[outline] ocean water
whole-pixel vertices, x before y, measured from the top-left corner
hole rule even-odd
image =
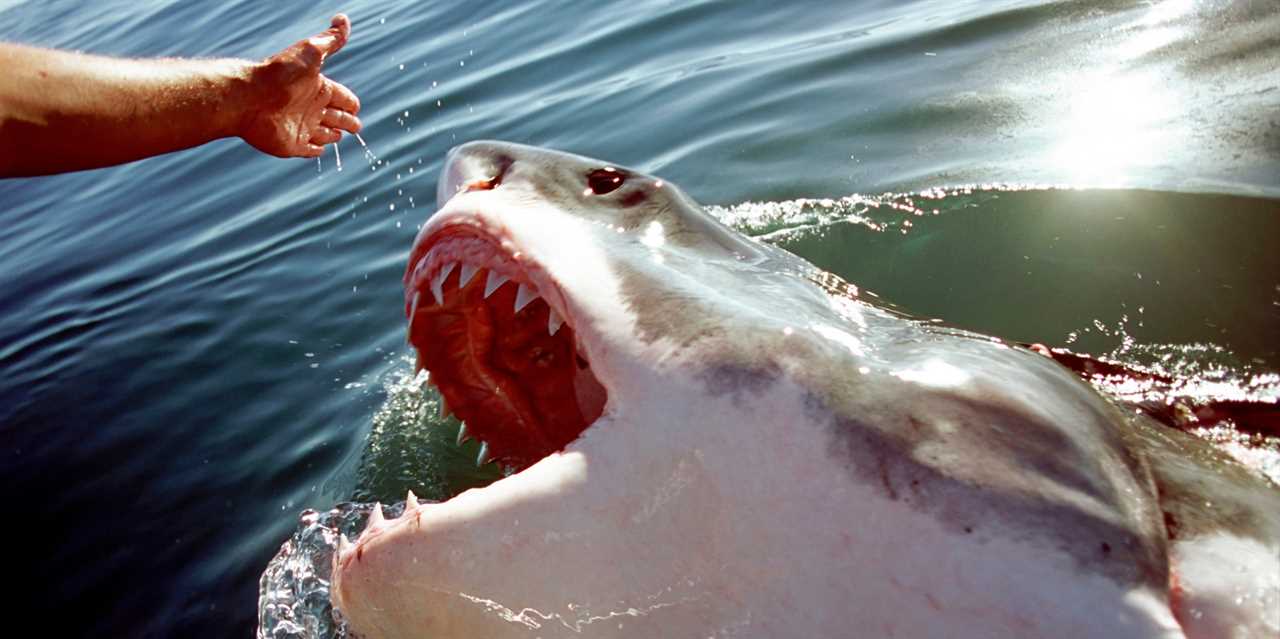
[[[109,54],[260,57],[321,28],[341,9],[355,21],[352,41],[328,64],[328,73],[361,95],[367,147],[349,138],[319,161],[269,159],[234,141],[94,172],[0,183],[0,495],[12,515],[4,533],[11,608],[39,621],[45,635],[76,637],[250,637],[258,624],[259,577],[307,508],[325,512],[341,501],[402,500],[405,487],[439,498],[492,477],[469,466],[414,388],[404,333],[400,277],[415,230],[434,209],[435,178],[446,150],[466,140],[494,138],[558,148],[619,162],[672,180],[741,230],[787,247],[910,311],[1011,339],[1060,346],[1256,390],[1280,369],[1280,5],[1272,0],[701,2],[256,3],[0,0],[0,39]]]

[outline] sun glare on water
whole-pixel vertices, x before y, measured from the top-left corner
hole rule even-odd
[[[1060,129],[1059,141],[1051,152],[1052,161],[1059,166],[1079,185],[1100,186],[1121,185],[1129,181],[1131,171],[1159,164],[1162,156],[1175,145],[1177,133],[1163,126],[1174,108],[1176,98],[1154,78],[1126,77],[1104,75],[1086,80],[1073,95]]]
[[[1186,85],[1167,76],[1172,70],[1151,61],[1161,48],[1179,40],[1184,34],[1179,19],[1194,8],[1192,0],[1170,0],[1154,5],[1135,22],[1114,32],[1116,37],[1099,43],[1101,63],[1090,62],[1067,78],[1057,79],[1071,87],[1066,104],[1062,108],[1050,157],[1078,186],[1121,186],[1131,181],[1134,173],[1159,166],[1187,135],[1177,123],[1185,121],[1185,96],[1179,94],[1176,87]]]

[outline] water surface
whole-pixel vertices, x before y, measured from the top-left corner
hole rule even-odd
[[[329,64],[329,74],[360,93],[370,155],[352,139],[341,142],[342,161],[275,161],[232,141],[108,170],[0,183],[0,493],[17,515],[7,533],[11,582],[22,585],[11,607],[32,613],[56,636],[248,637],[256,626],[258,576],[307,508],[326,510],[341,500],[400,499],[406,486],[443,497],[481,478],[410,393],[399,278],[413,235],[433,207],[436,174],[447,148],[470,139],[499,138],[602,157],[671,179],[744,230],[800,253],[908,310],[1013,339],[1149,360],[1170,356],[1188,371],[1216,370],[1241,381],[1280,370],[1280,114],[1280,6],[1270,1],[895,2],[789,3],[744,2],[424,3],[79,2],[2,0],[0,39],[119,55],[262,56],[325,25],[338,9],[354,18],[353,41]]]

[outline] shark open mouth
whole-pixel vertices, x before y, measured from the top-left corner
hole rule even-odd
[[[454,222],[417,242],[405,276],[409,340],[418,353],[418,369],[426,369],[449,411],[462,422],[459,441],[475,437],[483,443],[478,464],[493,460],[517,471],[568,445],[602,414],[608,394],[593,373],[554,280],[511,245],[492,236],[477,225]],[[561,307],[558,311],[542,290],[553,291]]]

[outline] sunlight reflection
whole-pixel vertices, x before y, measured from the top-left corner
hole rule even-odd
[[[1162,126],[1174,112],[1177,101],[1169,87],[1153,78],[1134,74],[1119,76],[1105,74],[1082,80],[1072,96],[1060,130],[1058,145],[1051,152],[1052,161],[1065,170],[1075,184],[1099,186],[1124,184],[1129,178],[1129,172],[1158,162],[1172,146],[1171,132]]]
[[[665,244],[665,233],[663,225],[659,221],[655,220],[650,222],[641,236],[640,242],[651,249],[651,257],[653,261],[659,264],[665,263],[665,259],[662,252],[658,250],[662,248]]]
[[[960,386],[969,380],[970,376],[967,372],[951,364],[935,358],[927,361],[917,368],[910,369],[893,372],[892,375],[902,380],[919,384],[928,387],[943,388]]]
[[[811,324],[809,328],[826,338],[835,342],[845,347],[854,355],[860,357],[864,357],[866,353],[863,343],[856,337],[846,332],[835,327],[823,324]]]
[[[1192,10],[1196,4],[1195,0],[1167,0],[1154,4],[1143,17],[1140,24],[1144,25],[1156,25],[1174,21],[1181,18]]]
[[[1134,23],[1118,32],[1122,35],[1105,55],[1116,63],[1065,79],[1072,87],[1060,124],[1057,144],[1051,152],[1051,158],[1078,186],[1117,186],[1127,183],[1135,171],[1158,164],[1174,149],[1179,130],[1173,125],[1184,97],[1175,92],[1173,83],[1156,71],[1144,69],[1143,58],[1183,37],[1182,18],[1195,8],[1195,0],[1168,0],[1154,4]]]
[[[665,243],[665,237],[664,228],[660,221],[654,220],[649,223],[644,232],[641,238],[641,242],[647,246],[654,248],[662,247]]]
[[[1130,60],[1149,53],[1177,41],[1184,36],[1187,29],[1183,19],[1195,6],[1194,0],[1166,0],[1151,7],[1133,27],[1134,33],[1121,41],[1116,52],[1121,60]]]

